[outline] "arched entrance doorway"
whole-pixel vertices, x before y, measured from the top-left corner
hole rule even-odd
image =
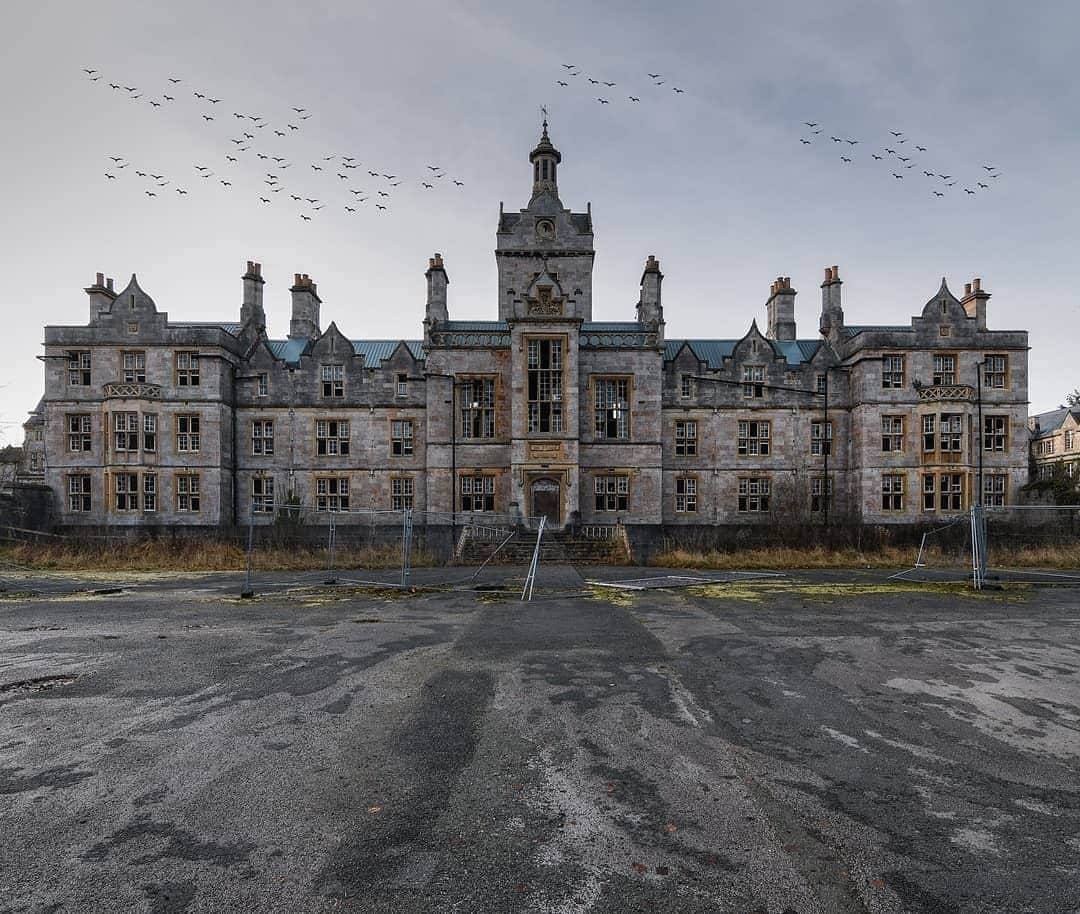
[[[561,489],[558,480],[548,477],[544,477],[533,480],[531,487],[531,493],[532,505],[531,516],[537,519],[543,516],[547,518],[547,523],[556,525],[561,524]]]

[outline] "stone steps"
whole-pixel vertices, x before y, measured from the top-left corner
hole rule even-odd
[[[606,564],[619,561],[626,557],[619,541],[588,539],[556,531],[545,535],[541,544],[540,562],[544,563],[565,564]],[[498,552],[492,561],[497,564],[530,564],[536,541],[536,533],[520,532]],[[466,542],[458,562],[465,565],[480,564],[492,556],[498,546],[497,542],[470,538]]]

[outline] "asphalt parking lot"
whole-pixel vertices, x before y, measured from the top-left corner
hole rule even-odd
[[[119,593],[8,592],[0,604],[0,912],[450,912],[826,914],[857,912],[1080,912],[1080,588],[1018,587],[973,595],[961,588],[872,579],[850,586],[830,577],[735,580],[685,589],[631,591],[586,585],[576,569],[546,569],[530,605],[509,592],[450,590],[416,593],[266,583],[255,600],[238,600],[235,576],[144,581]],[[585,571],[601,582],[630,576],[624,569]]]

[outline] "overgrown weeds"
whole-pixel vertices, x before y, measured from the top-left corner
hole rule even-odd
[[[231,542],[178,537],[103,544],[47,543],[11,543],[0,546],[0,561],[32,570],[75,571],[229,571],[245,570],[247,561],[246,547]],[[288,570],[320,570],[328,567],[327,548],[277,545],[257,547],[254,552],[254,568],[263,571]],[[337,568],[387,569],[401,566],[401,547],[390,544],[385,546],[335,547],[334,564]],[[429,553],[418,551],[411,556],[413,567],[430,567],[438,564]]]
[[[815,546],[799,547],[775,546],[732,551],[672,549],[654,556],[649,564],[660,567],[711,570],[791,569],[813,569],[855,567],[870,568],[899,568],[915,566],[916,550],[910,547],[878,546],[872,549]],[[989,560],[992,567],[1009,568],[1076,569],[1080,564],[1080,548],[1075,544],[999,546],[991,550]],[[970,562],[970,556],[954,551],[927,549],[921,561],[929,567],[960,567]]]

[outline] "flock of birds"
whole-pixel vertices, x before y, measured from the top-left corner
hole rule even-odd
[[[617,82],[600,79],[586,75],[584,80],[580,80],[579,84],[603,93],[605,89],[613,89],[618,86]],[[572,84],[566,80],[575,79],[583,75],[583,71],[577,64],[561,64],[562,68],[567,71],[564,75],[567,79],[557,79],[556,84],[562,88],[570,88]],[[668,81],[659,73],[646,73],[651,82],[651,87],[660,88],[666,85]],[[601,95],[596,97],[597,102],[602,105],[610,104],[612,100]],[[630,103],[641,103],[642,96],[628,95],[627,98]],[[684,94],[685,90],[676,86],[670,86],[673,94]]]
[[[320,156],[314,162],[301,164],[286,153],[289,139],[302,133],[311,113],[305,107],[292,106],[290,116],[277,124],[260,115],[216,107],[224,100],[193,89],[189,95],[198,107],[198,115],[207,127],[216,122],[226,122],[234,127],[231,145],[216,164],[193,163],[193,173],[185,176],[160,174],[156,169],[138,167],[124,156],[107,156],[112,164],[105,169],[105,181],[117,181],[129,175],[145,182],[144,193],[149,199],[173,193],[184,198],[200,179],[224,192],[230,191],[245,172],[242,166],[260,161],[263,170],[257,195],[260,205],[272,205],[279,201],[295,204],[300,220],[309,222],[332,201],[348,214],[355,214],[370,200],[378,213],[389,213],[397,188],[419,188],[426,192],[445,186],[464,187],[464,182],[439,165],[427,165],[424,174],[415,179],[364,165],[357,157],[337,153]],[[82,69],[90,82],[103,82],[106,87],[136,103],[143,101],[154,109],[175,106],[181,94],[188,95],[182,77],[168,77],[169,86],[159,94],[152,94],[134,86],[108,80],[97,69]],[[369,187],[357,187],[359,177]],[[321,187],[312,190],[312,182],[321,182]],[[274,196],[288,192],[288,198]],[[297,171],[284,174],[295,166]]]
[[[992,189],[993,184],[985,182],[1001,178],[1002,174],[996,166],[988,164],[980,166],[986,174],[978,174],[976,179],[961,183],[954,175],[928,170],[915,156],[929,152],[927,147],[914,142],[901,131],[889,131],[892,138],[881,150],[870,153],[871,160],[891,164],[885,165],[894,180],[905,180],[908,176],[904,172],[916,170],[913,176],[927,179],[932,182],[931,193],[938,198],[944,197],[953,188],[958,186],[962,189],[952,192],[973,195]],[[854,164],[855,147],[861,144],[859,140],[824,134],[824,129],[819,123],[806,121],[802,125],[809,129],[810,137],[800,136],[799,143],[806,146],[819,142],[839,144],[849,155],[840,154],[839,158],[842,165]]]

